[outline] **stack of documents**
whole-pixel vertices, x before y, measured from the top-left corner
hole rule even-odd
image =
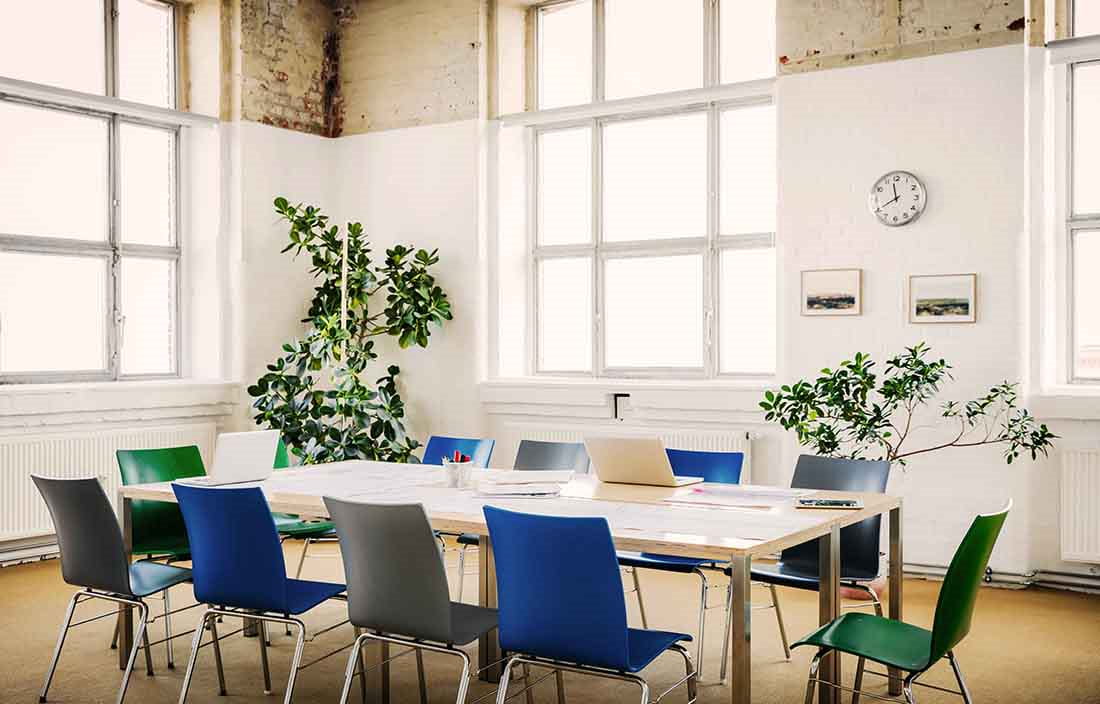
[[[769,508],[793,503],[795,499],[817,493],[815,490],[793,489],[780,487],[745,485],[708,485],[692,487],[690,492],[664,499],[664,502],[730,507]]]
[[[561,485],[571,481],[574,473],[570,470],[511,470],[491,473],[478,483],[477,493],[482,496],[503,497],[514,496],[558,496],[561,491]]]

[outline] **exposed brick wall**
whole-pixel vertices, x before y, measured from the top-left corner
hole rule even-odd
[[[1026,0],[779,0],[777,11],[777,44],[781,73],[793,73],[946,53],[956,51],[1024,42],[1026,25]]]
[[[470,119],[478,116],[481,108],[483,44],[486,0],[340,0],[334,4],[340,30],[340,90],[344,103],[344,134]]]
[[[326,0],[240,0],[241,115],[243,119],[316,134],[336,136],[340,128],[340,104],[338,92],[338,37],[336,33],[336,18]]]

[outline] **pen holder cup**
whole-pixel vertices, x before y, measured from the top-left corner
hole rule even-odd
[[[468,461],[464,462],[456,462],[448,460],[444,460],[443,465],[446,475],[447,486],[450,488],[464,488],[470,484],[472,466],[472,462]]]

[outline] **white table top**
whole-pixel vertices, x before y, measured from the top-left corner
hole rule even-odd
[[[509,497],[481,497],[472,489],[447,488],[443,469],[437,466],[361,461],[350,461],[279,471],[263,483],[237,486],[262,486],[272,510],[322,518],[327,516],[322,497],[329,496],[364,502],[397,503],[422,503],[435,529],[450,532],[486,533],[482,507],[488,505],[525,512],[565,516],[601,516],[607,519],[619,549],[728,560],[732,555],[764,556],[828,533],[834,526],[842,527],[901,506],[899,498],[886,495],[819,492],[815,496],[862,499],[863,509],[796,509],[791,501],[763,508],[708,507],[671,503],[664,500],[716,484],[669,488],[600,483],[594,476],[582,475],[563,487],[561,496],[551,498]],[[125,498],[175,501],[169,483],[123,486],[119,495]],[[474,470],[474,481],[510,470]]]

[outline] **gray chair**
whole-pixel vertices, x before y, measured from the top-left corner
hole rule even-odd
[[[469,644],[497,626],[497,610],[451,602],[445,568],[436,540],[421,504],[366,504],[325,497],[324,501],[335,526],[341,544],[347,587],[349,619],[354,627],[363,631],[356,640],[349,656],[340,702],[346,703],[362,646],[368,640],[408,646],[416,650],[421,702],[427,702],[427,696],[422,659],[422,650],[448,654],[461,659],[463,666],[456,702],[465,703],[471,674],[470,657],[457,646]]]
[[[791,483],[791,488],[853,492],[884,493],[888,483],[890,462],[800,455]],[[881,602],[869,584],[880,575],[880,550],[881,516],[875,516],[856,524],[842,528],[840,541],[841,585],[866,592],[877,615],[882,616]],[[816,591],[820,588],[818,543],[816,539],[782,551],[778,562],[773,565],[752,566],[751,581],[769,586],[785,655],[789,660],[790,652],[776,586]],[[722,677],[724,681],[727,664],[726,649],[728,642],[723,642]],[[729,638],[728,617],[725,640]]]
[[[530,471],[547,470],[572,470],[578,474],[588,474],[590,461],[583,443],[556,442],[529,440],[524,439],[520,442],[513,465],[514,470]],[[463,587],[465,579],[465,557],[468,548],[476,548],[479,543],[479,536],[470,532],[458,535],[457,541],[460,546],[457,569],[458,573],[458,589],[457,600],[461,602],[463,597]]]
[[[70,601],[39,700],[44,703],[68,633],[72,627],[114,615],[114,611],[72,623],[76,605],[89,600],[107,601],[124,608],[137,609],[139,615],[137,629],[117,697],[118,704],[123,702],[139,648],[144,649],[148,675],[153,673],[147,628],[150,610],[143,599],[190,580],[190,570],[150,561],[141,561],[131,564],[116,516],[98,479],[59,479],[31,476],[46,503],[55,527],[61,558],[62,575],[65,582],[81,588]]]

